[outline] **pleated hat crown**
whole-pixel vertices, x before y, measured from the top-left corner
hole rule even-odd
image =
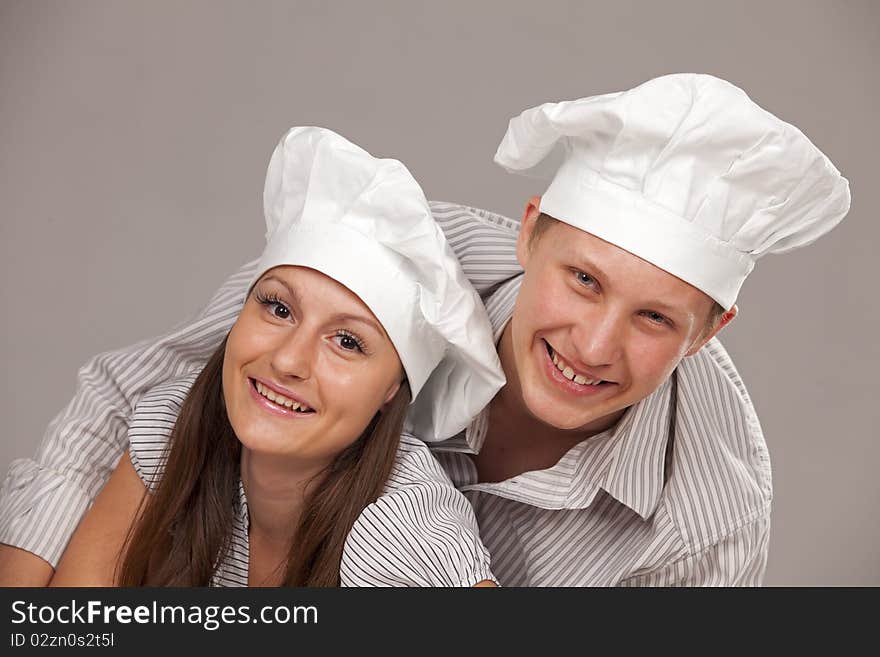
[[[838,224],[850,208],[849,183],[828,159],[801,131],[758,106],[739,87],[709,75],[677,74],[656,78],[628,91],[541,105],[512,118],[494,160],[510,171],[552,180],[540,203],[541,211],[620,247],[697,287],[726,309],[733,306],[742,285],[758,258],[770,253],[782,253],[810,244]]]

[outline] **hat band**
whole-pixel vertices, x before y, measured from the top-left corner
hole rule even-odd
[[[699,289],[716,301],[726,310],[733,306],[744,281],[754,266],[753,260],[730,245],[696,228],[693,223],[646,199],[638,193],[607,181],[594,172],[576,168],[562,167],[541,199],[540,208],[542,212],[617,246],[649,262]]]
[[[444,345],[439,336],[427,329],[419,317],[419,288],[405,273],[405,267],[399,255],[379,244],[375,240],[345,225],[333,223],[325,226],[304,228],[295,224],[270,236],[257,268],[258,273],[251,285],[268,270],[278,266],[287,265],[309,267],[329,276],[356,294],[370,309],[382,325],[396,349],[406,373],[413,400],[444,355]]]

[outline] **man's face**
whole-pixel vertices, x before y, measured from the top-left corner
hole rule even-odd
[[[687,283],[620,248],[562,222],[555,222],[535,242],[528,243],[539,211],[533,201],[524,218],[518,246],[518,258],[526,271],[502,349],[506,373],[531,415],[554,428],[601,431],[615,423],[626,408],[651,394],[672,372],[683,357],[696,352],[716,331],[704,330],[714,303],[707,295]],[[720,325],[726,324],[735,313],[726,313]]]

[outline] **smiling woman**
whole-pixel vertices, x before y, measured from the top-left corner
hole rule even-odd
[[[58,566],[52,585],[108,584],[165,586],[254,585],[334,586],[343,583],[383,582],[400,584],[473,585],[494,582],[472,510],[419,440],[403,433],[405,416],[428,439],[448,438],[463,429],[504,383],[487,316],[436,226],[420,188],[398,161],[377,159],[332,132],[317,128],[294,128],[278,145],[268,169],[265,196],[267,244],[235,324],[202,370],[156,388],[141,399],[131,423],[130,448],[71,541]],[[357,558],[347,553],[347,538],[360,522],[359,537],[375,532],[368,509],[386,497],[423,496],[427,487],[443,502],[416,522],[395,527],[395,559]],[[441,377],[446,392],[438,392],[433,377]],[[431,544],[431,554],[410,547]],[[449,533],[450,517],[460,526]]]
[[[403,371],[396,349],[367,306],[348,289],[329,277],[308,268],[284,266],[273,269],[257,283],[227,339],[223,370],[224,399],[231,425],[242,444],[249,451],[295,460],[300,475],[306,480],[327,467],[332,457],[362,433],[378,410],[391,402],[402,385]]]

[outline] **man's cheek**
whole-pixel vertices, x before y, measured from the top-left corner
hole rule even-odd
[[[549,320],[558,320],[560,316],[567,311],[565,304],[564,297],[559,291],[550,287],[546,287],[540,292],[531,296],[530,310],[531,317],[534,321]]]
[[[658,385],[670,375],[680,360],[676,349],[663,346],[648,344],[642,344],[630,351],[630,362],[632,366],[632,379],[638,384]]]

